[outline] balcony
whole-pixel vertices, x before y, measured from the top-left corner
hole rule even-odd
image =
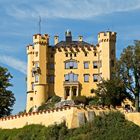
[[[40,72],[40,67],[34,67],[32,70],[33,73],[35,74],[39,74]]]
[[[79,84],[79,81],[64,81],[63,84],[64,88],[66,86],[79,86],[80,82]]]
[[[64,95],[63,95],[65,100],[73,100],[71,99],[75,96],[79,96],[80,92],[79,88],[80,90],[80,83],[77,81],[64,81],[63,85],[64,87]]]

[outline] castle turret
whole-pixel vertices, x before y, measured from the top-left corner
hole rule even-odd
[[[32,106],[33,108],[33,104],[35,103],[33,103],[34,93],[33,86],[34,88],[34,80],[32,74],[33,63],[34,55],[34,47],[32,45],[28,45],[27,48],[27,98],[26,111],[28,112],[31,108]]]
[[[30,98],[29,93],[27,96],[27,105],[26,109],[27,113],[30,109],[30,108],[34,108],[32,109],[35,110],[40,106],[45,103],[48,97],[48,91],[47,82],[46,78],[47,72],[46,66],[48,58],[47,59],[49,40],[49,36],[46,34],[42,36],[41,34],[35,34],[33,37],[34,49],[32,50],[34,50],[31,56],[29,54],[28,57],[28,61],[29,59],[28,66],[28,71],[27,78],[28,76],[27,84],[28,88],[27,89],[28,91],[26,92],[30,92],[30,89],[33,96],[30,96],[33,98]],[[29,97],[30,99],[30,100],[28,99]],[[28,54],[28,51],[27,52]]]
[[[65,32],[66,42],[70,42],[68,43],[72,42],[72,36],[71,31],[68,30]]]
[[[98,42],[99,46],[98,50],[99,54],[99,58],[97,59],[101,60],[101,66],[102,64],[100,71],[102,78],[106,79],[110,79],[112,75],[112,71],[114,66],[114,64],[116,57],[116,32],[112,32],[108,31],[106,32],[100,32],[98,35]]]

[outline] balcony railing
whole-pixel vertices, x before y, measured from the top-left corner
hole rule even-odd
[[[64,86],[71,85],[79,85],[80,84],[79,81],[64,81],[63,84]]]
[[[39,73],[40,73],[40,67],[34,67],[32,70],[32,71],[34,74]]]

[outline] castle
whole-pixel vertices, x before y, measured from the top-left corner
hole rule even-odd
[[[47,126],[55,124],[59,124],[65,121],[67,128],[76,128],[84,124],[88,121],[93,121],[95,116],[102,115],[111,111],[119,111],[124,113],[126,119],[135,123],[140,126],[140,112],[125,112],[122,106],[115,109],[106,107],[94,106],[87,106],[84,108],[81,106],[66,106],[58,107],[47,110],[37,111],[38,107],[45,103],[48,98],[54,95],[60,96],[62,100],[71,100],[75,96],[83,95],[86,96],[94,96],[95,94],[93,89],[97,89],[97,83],[100,82],[101,78],[107,79],[111,79],[114,65],[116,48],[115,46],[116,42],[116,33],[108,31],[106,32],[100,32],[98,35],[98,44],[96,45],[91,44],[84,41],[82,36],[79,36],[78,41],[73,41],[71,32],[67,31],[65,34],[65,41],[59,41],[58,35],[54,37],[54,46],[49,45],[49,35],[45,34],[46,35],[36,34],[33,37],[33,45],[28,45],[27,48],[28,61],[27,84],[27,98],[26,113],[18,115],[13,115],[0,118],[0,129],[6,129],[21,128],[27,125],[35,124],[39,124]],[[33,112],[28,111],[33,108]]]
[[[75,96],[83,95],[86,96],[94,96],[95,94],[93,90],[97,88],[97,83],[100,82],[101,78],[110,79],[112,75],[112,70],[114,66],[114,63],[116,55],[116,32],[106,31],[108,32],[102,32],[98,33],[98,43],[95,45],[88,43],[84,41],[82,36],[79,36],[78,41],[74,41],[72,38],[72,34],[68,29],[65,33],[65,41],[59,41],[59,37],[57,36],[54,37],[54,45],[49,45],[49,35],[47,34],[42,35],[38,34],[33,35],[33,45],[27,45],[27,55],[28,59],[27,70],[27,97],[26,112],[28,112],[31,108],[35,111],[38,107],[45,103],[48,98],[54,95],[60,96],[64,100],[71,100]]]

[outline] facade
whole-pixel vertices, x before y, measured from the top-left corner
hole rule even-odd
[[[65,36],[65,41],[59,41],[59,37],[57,36],[54,37],[54,45],[49,45],[49,35],[47,34],[42,35],[38,34],[33,35],[33,45],[28,45],[27,48],[28,65],[27,66],[27,102],[26,109],[27,113],[32,107],[35,110],[40,106],[45,103],[48,98],[54,95],[60,96],[64,100],[71,100],[75,96],[81,95],[88,96],[95,96],[92,89],[96,89],[97,82],[100,82],[101,78],[110,79],[112,75],[112,72],[116,55],[116,33],[108,31],[106,32],[100,32],[98,35],[98,44],[96,45],[91,44],[84,41],[82,36],[79,36],[78,41],[72,41],[72,35],[70,31],[66,31]]]

